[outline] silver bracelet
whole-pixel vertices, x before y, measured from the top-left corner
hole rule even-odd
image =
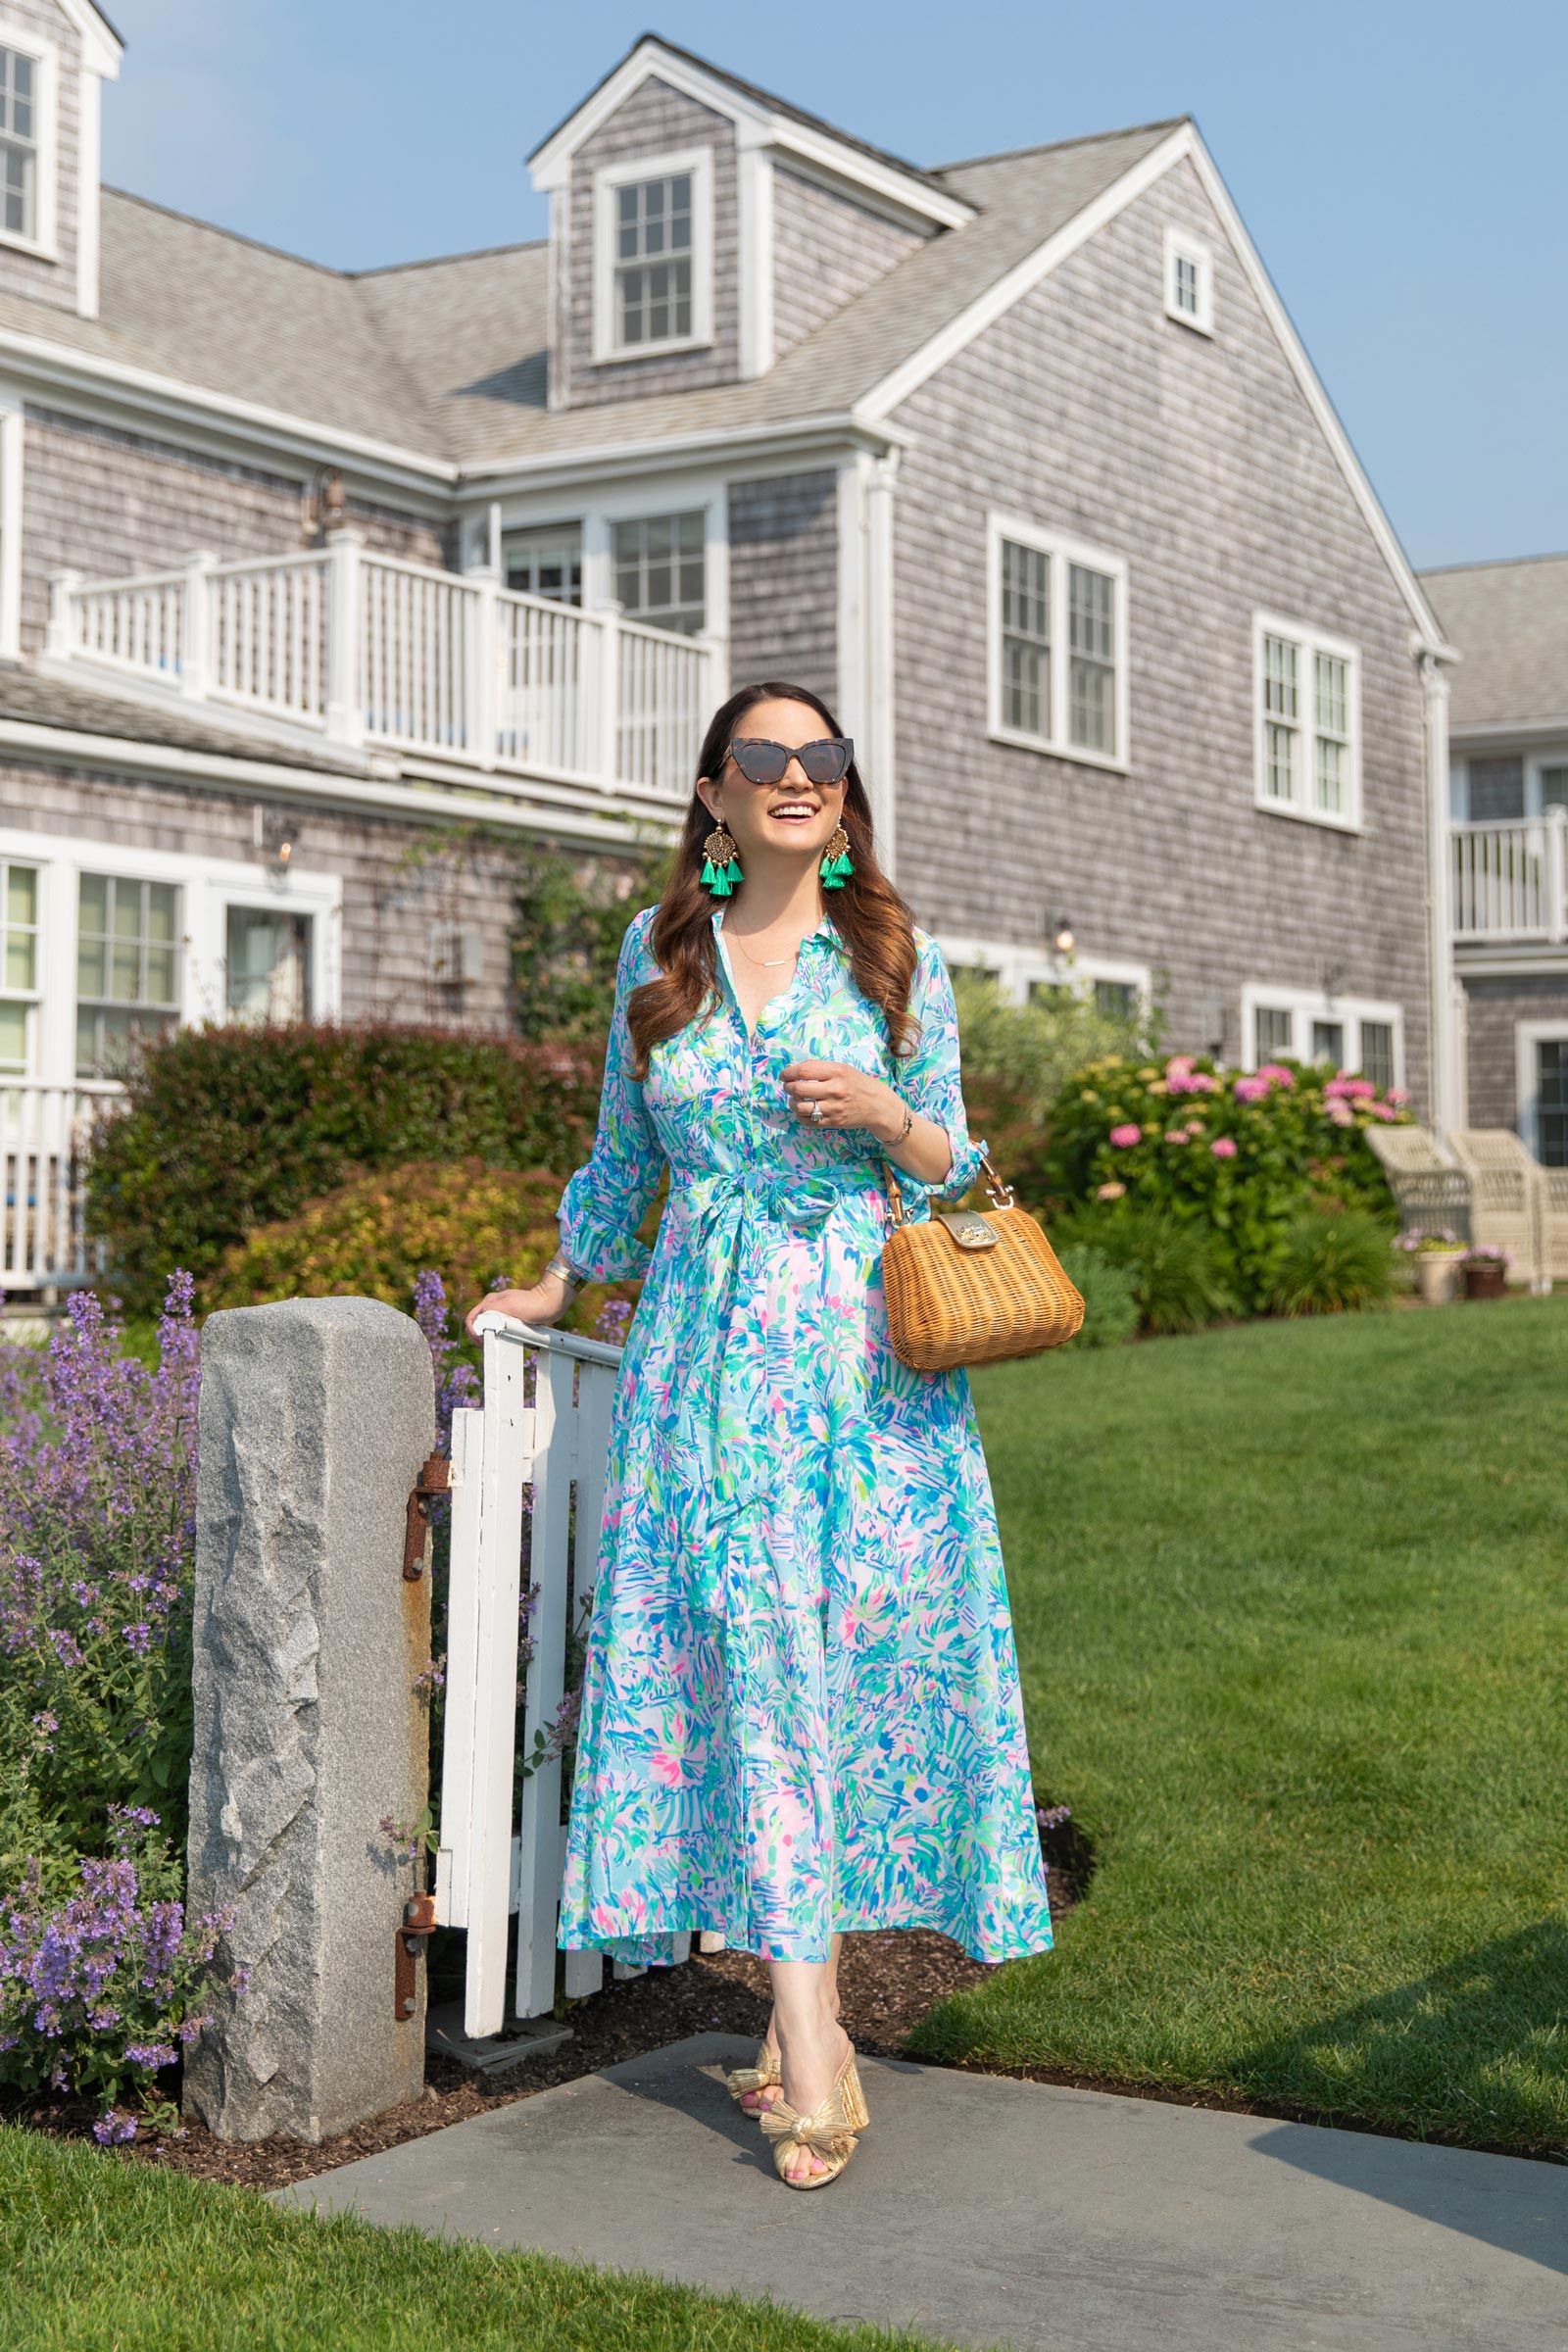
[[[563,1281],[569,1297],[582,1287],[582,1280],[573,1267],[563,1247],[558,1248],[543,1270],[542,1279],[553,1274],[559,1276]]]

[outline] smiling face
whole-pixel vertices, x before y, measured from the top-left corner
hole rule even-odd
[[[742,872],[752,871],[751,860],[786,858],[796,862],[818,858],[842,819],[847,784],[820,786],[808,782],[798,761],[792,761],[779,784],[756,785],[743,776],[732,758],[726,758],[718,776],[699,779],[697,793],[715,819],[722,816],[738,846]],[[761,701],[750,707],[734,723],[733,737],[761,738],[793,749],[821,738],[829,732],[817,712],[806,704],[781,699]]]

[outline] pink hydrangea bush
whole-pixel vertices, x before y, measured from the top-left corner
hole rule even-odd
[[[1241,1307],[1259,1312],[1272,1293],[1292,1221],[1310,1209],[1362,1209],[1387,1222],[1392,1240],[1396,1221],[1383,1169],[1365,1140],[1368,1129],[1410,1119],[1405,1094],[1329,1065],[1262,1064],[1255,1072],[1227,1069],[1208,1056],[1182,1054],[1155,1060],[1109,1054],[1086,1066],[1066,1085],[1054,1105],[1047,1175],[1053,1206],[1104,1218],[1160,1212],[1204,1223],[1220,1243],[1227,1286]]]

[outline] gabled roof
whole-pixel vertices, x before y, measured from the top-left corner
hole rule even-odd
[[[1568,554],[1427,569],[1419,577],[1446,634],[1463,656],[1451,678],[1450,726],[1455,734],[1568,726]]]

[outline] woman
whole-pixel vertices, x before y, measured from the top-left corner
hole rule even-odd
[[[875,864],[870,808],[848,743],[814,694],[768,683],[737,693],[714,715],[668,886],[625,934],[595,1151],[560,1204],[561,1249],[534,1288],[490,1295],[476,1306],[549,1324],[582,1280],[646,1277],[617,1387],[597,1592],[584,1683],[559,1940],[640,1962],[669,1961],[674,1934],[709,1929],[768,1961],[775,2006],[757,2066],[730,2077],[730,2088],[772,2137],[779,2174],[796,2188],[821,2186],[841,2173],[866,2118],[851,2046],[837,2020],[836,1963],[844,1930],[930,1926],[989,1962],[1049,1948],[1052,1936],[995,1515],[965,1375],[913,1373],[891,1351],[880,1273],[891,1160],[911,1215],[973,1183],[983,1149],[967,1138],[952,989],[943,959]],[[668,1164],[669,1188],[653,1255],[636,1235]]]

